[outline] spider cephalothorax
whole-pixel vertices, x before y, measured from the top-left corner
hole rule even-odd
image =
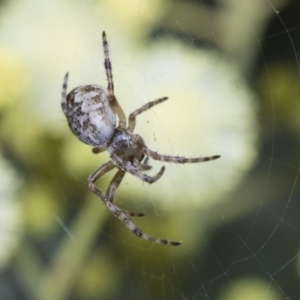
[[[136,122],[136,116],[158,104],[169,99],[166,97],[160,98],[144,105],[130,114],[127,123],[125,115],[114,94],[114,88],[111,63],[109,57],[108,45],[105,32],[102,34],[105,59],[104,64],[108,82],[108,86],[107,90],[98,85],[91,85],[81,86],[74,89],[67,95],[67,90],[68,72],[64,79],[61,105],[68,121],[69,126],[73,133],[83,142],[89,145],[93,146],[93,152],[98,153],[106,151],[110,154],[110,161],[104,164],[91,174],[88,179],[89,188],[104,202],[107,207],[132,233],[141,238],[161,244],[174,245],[180,245],[181,243],[151,236],[143,232],[133,224],[129,218],[131,216],[141,216],[145,215],[141,213],[133,213],[119,208],[113,204],[113,197],[125,174],[129,173],[150,184],[158,180],[164,173],[165,168],[164,165],[154,177],[150,176],[144,173],[151,168],[148,164],[148,157],[156,160],[174,163],[196,163],[214,160],[220,157],[219,155],[207,157],[189,158],[174,156],[162,155],[147,148],[141,136],[137,134],[133,134]],[[96,181],[114,168],[118,170],[109,185],[105,195],[100,189],[95,186]],[[116,126],[116,114],[118,118],[118,126]]]

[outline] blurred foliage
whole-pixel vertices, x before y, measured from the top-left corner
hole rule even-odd
[[[291,63],[274,63],[269,66],[268,69],[263,71],[260,76],[259,81],[263,83],[259,85],[258,92],[264,100],[261,113],[263,119],[264,118],[272,117],[281,122],[281,126],[277,129],[283,130],[283,132],[277,132],[278,135],[287,131],[294,131],[299,139],[299,126],[300,104],[299,100],[300,96],[299,77],[299,72]]]

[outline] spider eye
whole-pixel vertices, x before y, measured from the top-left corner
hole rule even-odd
[[[83,142],[92,146],[100,146],[106,143],[112,135],[115,128],[116,119],[114,113],[109,105],[108,99],[108,95],[105,89],[97,85],[78,86],[67,95],[66,103],[61,105],[68,121],[71,131]]]

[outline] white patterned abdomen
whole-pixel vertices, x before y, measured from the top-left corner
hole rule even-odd
[[[100,146],[106,143],[112,135],[115,128],[116,120],[115,115],[109,105],[108,96],[107,91],[102,87],[98,85],[89,85],[85,86],[81,86],[76,88],[69,93],[66,100],[66,106],[64,109],[70,127],[73,133],[83,142],[92,146]]]

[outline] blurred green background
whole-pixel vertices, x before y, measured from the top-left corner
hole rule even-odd
[[[300,3],[292,0],[224,0],[182,1],[176,0],[88,1],[54,0],[28,1],[15,0],[0,2],[0,243],[0,299],[176,299],[257,300],[298,299],[300,294],[300,206],[299,202],[300,94]],[[89,189],[87,183],[87,176],[110,158],[105,154],[95,155],[71,133],[60,107],[62,83],[66,71],[70,73],[68,91],[83,84],[99,84],[106,87],[101,33],[104,29],[107,33],[117,98],[127,115],[147,102],[168,95],[169,101],[138,117],[136,132],[141,134],[149,148],[164,154],[192,157],[221,154],[220,160],[196,165],[166,165],[165,175],[155,185],[147,185],[127,174],[113,200],[121,208],[147,214],[142,218],[132,218],[133,222],[145,232],[159,237],[184,241],[180,247],[167,247],[140,240],[129,232],[105,207]],[[105,191],[114,172],[96,184]],[[155,174],[163,163],[150,161]]]

